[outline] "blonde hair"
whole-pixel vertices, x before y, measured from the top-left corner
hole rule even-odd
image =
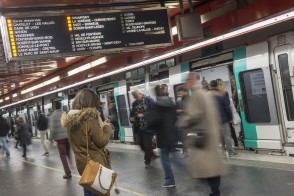
[[[20,123],[24,122],[24,118],[20,116],[19,115],[16,119],[16,122]]]
[[[217,90],[223,95],[225,95],[226,91],[224,83],[222,79],[216,79],[217,85]]]

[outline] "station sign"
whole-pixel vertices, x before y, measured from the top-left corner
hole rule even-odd
[[[27,58],[37,58],[57,56],[68,56],[89,55],[97,53],[108,53],[124,51],[137,50],[146,48],[165,47],[173,44],[173,41],[170,28],[170,23],[167,9],[153,9],[129,11],[124,11],[104,12],[76,15],[70,15],[19,17],[2,17],[2,29],[6,30],[2,34],[3,38],[6,42],[5,49],[8,60],[15,60]]]

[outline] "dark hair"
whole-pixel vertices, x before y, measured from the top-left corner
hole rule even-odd
[[[55,108],[57,109],[61,109],[61,102],[60,101],[56,101],[55,104]]]
[[[212,80],[210,83],[210,87],[212,88],[216,88],[217,86],[218,85],[216,80]]]
[[[155,94],[158,98],[160,96],[164,96],[164,94],[161,87],[159,86],[161,85],[156,85],[154,89]]]
[[[72,104],[72,108],[75,109],[79,110],[85,108],[99,108],[99,99],[97,95],[91,90],[86,88],[86,89],[81,90],[75,97]]]

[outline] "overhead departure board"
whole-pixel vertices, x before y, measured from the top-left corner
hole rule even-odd
[[[136,50],[140,49],[171,45],[173,43],[169,23],[169,17],[166,9],[158,9],[154,10],[146,10],[119,12],[93,13],[94,14],[51,16],[29,17],[17,17],[6,18],[6,39],[9,43],[6,50],[10,60],[26,57],[34,57],[38,58],[42,55],[51,56],[57,55],[62,56],[101,53],[108,53],[125,50]]]

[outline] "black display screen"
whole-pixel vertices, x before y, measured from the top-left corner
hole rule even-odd
[[[145,10],[135,11],[99,13],[83,15],[50,16],[32,17],[6,18],[7,30],[8,39],[10,43],[10,49],[11,55],[9,59],[15,59],[21,57],[32,57],[42,55],[54,55],[58,54],[69,55],[78,55],[78,53],[99,53],[123,50],[124,49],[142,49],[145,47],[165,46],[173,44],[169,26],[169,17],[166,9],[159,9],[157,10]]]

